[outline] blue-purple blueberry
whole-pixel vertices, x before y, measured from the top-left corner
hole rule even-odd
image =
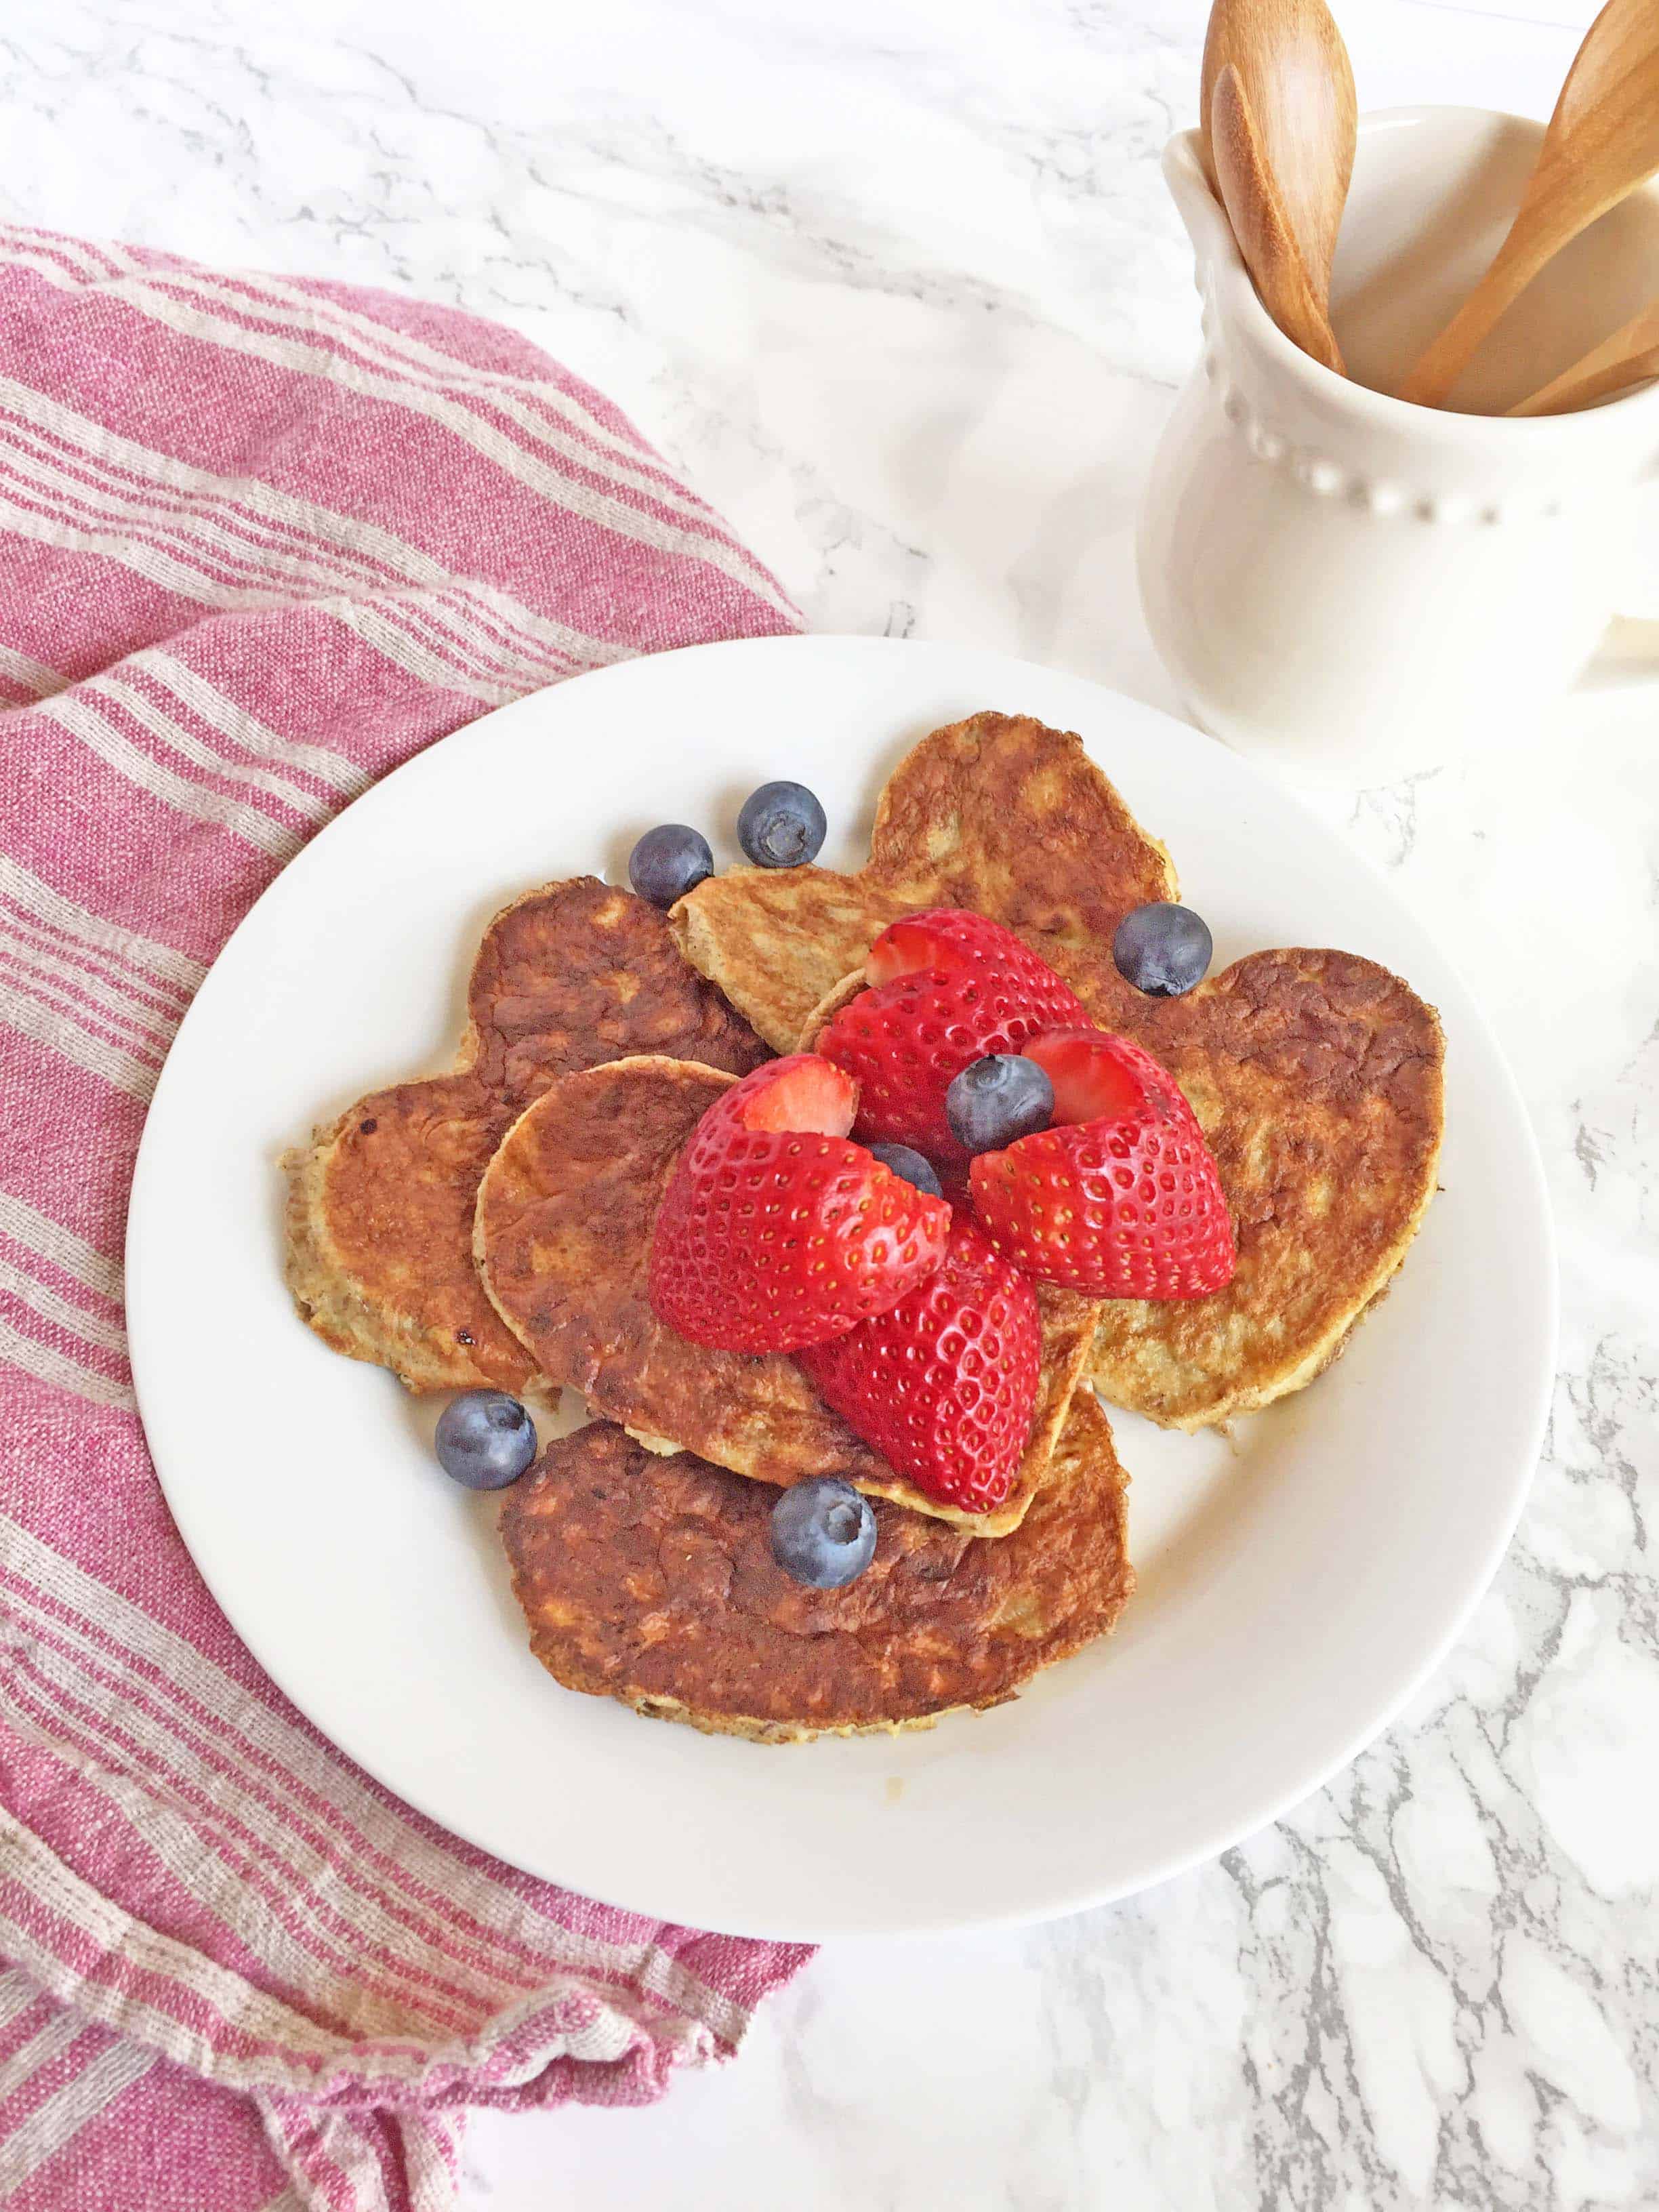
[[[870,1500],[843,1480],[823,1476],[801,1480],[783,1490],[773,1509],[770,1523],[771,1550],[778,1565],[794,1580],[813,1589],[830,1589],[848,1585],[868,1568],[876,1547],[877,1523]]]
[[[900,1143],[876,1143],[868,1147],[872,1156],[887,1166],[890,1171],[927,1194],[935,1198],[942,1198],[944,1194],[940,1179],[931,1162],[918,1150]]]
[[[524,1404],[503,1392],[477,1389],[455,1398],[439,1419],[434,1437],[435,1453],[444,1474],[467,1488],[483,1491],[503,1488],[520,1478],[536,1456],[537,1437],[533,1423]]]
[[[1049,1126],[1055,1104],[1050,1078],[1036,1062],[1018,1054],[991,1054],[971,1063],[954,1078],[945,1093],[945,1116],[954,1135],[970,1155],[1000,1149]]]
[[[1176,902],[1155,902],[1134,908],[1123,918],[1114,936],[1114,958],[1119,971],[1132,986],[1148,995],[1165,997],[1184,994],[1201,981],[1209,968],[1213,950],[1211,931],[1196,913]]]
[[[813,793],[798,781],[777,781],[763,784],[745,800],[738,820],[738,839],[745,855],[755,866],[775,869],[805,865],[815,860],[828,834],[824,809]]]
[[[689,825],[666,823],[646,831],[634,846],[629,862],[629,880],[636,895],[660,908],[668,908],[714,872],[713,853],[706,838]]]

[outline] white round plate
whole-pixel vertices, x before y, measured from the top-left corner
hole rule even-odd
[[[1315,1790],[1381,1729],[1438,1661],[1498,1565],[1540,1449],[1554,1342],[1554,1266],[1541,1175],[1522,1107],[1491,1036],[1453,972],[1376,877],[1276,787],[1194,730],[1085,681],[982,651],[823,637],[714,644],[595,672],[499,710],[435,745],[358,800],[287,868],[231,938],[180,1029],[149,1113],[132,1198],[126,1283],[137,1396],[169,1505],[211,1589],[262,1664],[313,1722],[387,1786],[477,1844],[581,1892],[690,1923],[790,1938],[955,1929],[1054,1915],[1130,1893],[1225,1848]],[[1449,1042],[1443,1188],[1393,1291],[1327,1377],[1224,1437],[1172,1435],[1115,1415],[1141,1586],[1115,1637],[1048,1673],[1009,1705],[908,1735],[774,1748],[696,1734],[559,1687],[531,1657],[494,1534],[494,1505],[447,1484],[428,1455],[433,1403],[410,1401],[387,1374],[334,1356],[295,1317],[282,1281],[280,1150],[373,1085],[448,1063],[474,944],[489,914],[525,887],[582,871],[621,874],[632,838],[662,818],[707,824],[724,865],[740,799],[769,776],[799,777],[822,795],[835,830],[826,863],[857,866],[884,774],[930,728],[990,706],[1074,730],[1176,860],[1186,896],[1212,924],[1218,965],[1260,946],[1328,944],[1377,957],[1441,1007]]]

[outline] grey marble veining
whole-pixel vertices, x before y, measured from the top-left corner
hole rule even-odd
[[[1224,1859],[1128,1904],[1041,1929],[954,1942],[839,1945],[770,2007],[737,2066],[684,2084],[658,2110],[480,2122],[469,2154],[477,2197],[501,2207],[795,2207],[1032,2212],[1454,2207],[1564,2212],[1659,2204],[1659,1656],[1650,1530],[1659,1492],[1659,762],[1651,694],[1587,695],[1547,738],[1488,748],[1388,788],[1327,795],[1321,810],[1396,886],[1464,968],[1510,1055],[1544,1146],[1562,1244],[1563,1336],[1548,1445],[1516,1546],[1453,1653],[1394,1729],[1328,1790]],[[1157,174],[1163,139],[1191,118],[1202,11],[1190,0],[842,0],[834,10],[770,0],[617,0],[593,11],[384,0],[14,0],[0,28],[1,208],[17,219],[449,299],[509,320],[610,392],[773,563],[815,625],[1004,646],[1173,705],[1136,607],[1129,543],[1142,470],[1197,331],[1187,252]],[[1340,5],[1366,104],[1437,96],[1547,109],[1573,40],[1559,27],[1403,0]]]

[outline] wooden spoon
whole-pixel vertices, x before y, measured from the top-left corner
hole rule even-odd
[[[1348,52],[1324,0],[1213,0],[1204,52],[1200,96],[1201,146],[1211,184],[1220,191],[1212,149],[1212,119],[1216,84],[1226,66],[1235,66],[1257,127],[1265,162],[1276,181],[1285,223],[1297,245],[1313,298],[1328,327],[1331,268],[1356,152],[1357,101]],[[1326,364],[1340,368],[1340,355]]]
[[[1607,0],[1581,45],[1557,103],[1520,208],[1492,263],[1457,313],[1419,360],[1400,389],[1400,398],[1424,404],[1441,404],[1493,325],[1542,266],[1594,221],[1659,169],[1659,9],[1651,0]]]
[[[1647,307],[1610,337],[1554,379],[1506,412],[1510,416],[1522,416],[1572,410],[1620,389],[1659,375],[1659,302]]]
[[[1343,363],[1327,315],[1304,264],[1272,169],[1267,161],[1238,70],[1230,63],[1219,71],[1210,109],[1210,142],[1219,192],[1245,261],[1267,310],[1287,337],[1328,368],[1343,374]]]

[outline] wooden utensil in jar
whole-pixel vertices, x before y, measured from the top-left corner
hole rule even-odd
[[[1659,374],[1659,302],[1641,311],[1617,331],[1529,397],[1506,410],[1510,416],[1527,416],[1572,410]]]
[[[1520,208],[1492,263],[1456,314],[1413,366],[1397,396],[1423,404],[1442,404],[1485,337],[1539,270],[1589,224],[1659,169],[1659,6],[1652,0],[1607,0],[1581,45],[1557,103]]]
[[[1230,63],[1218,74],[1210,112],[1211,147],[1218,190],[1244,259],[1267,312],[1289,338],[1329,369],[1345,373],[1334,336],[1304,262],[1237,69]]]
[[[1329,325],[1329,290],[1333,258],[1353,165],[1357,131],[1357,100],[1348,52],[1324,0],[1213,0],[1204,51],[1200,97],[1200,143],[1211,183],[1224,200],[1215,152],[1214,96],[1223,72],[1231,65],[1237,73],[1245,106],[1254,119],[1258,161],[1274,182],[1277,217],[1296,247],[1307,295],[1316,314],[1313,344],[1268,306],[1284,329],[1328,367],[1341,371],[1342,361]],[[1235,133],[1243,128],[1235,115],[1226,127]]]

